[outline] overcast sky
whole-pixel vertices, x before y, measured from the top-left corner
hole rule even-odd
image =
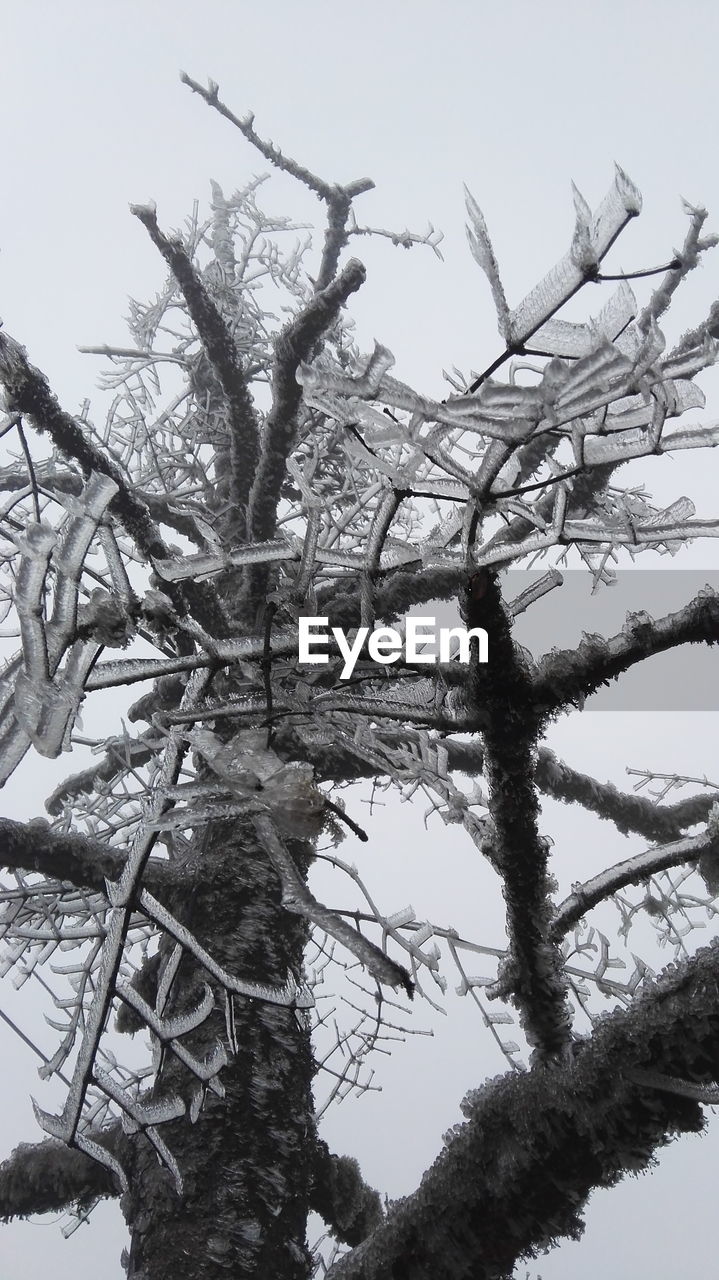
[[[268,167],[243,139],[178,82],[180,68],[202,81],[211,75],[236,113],[254,110],[257,130],[330,181],[372,176],[377,188],[356,204],[359,220],[396,231],[424,229],[428,221],[445,232],[443,264],[427,251],[358,240],[352,250],[368,264],[368,281],[351,303],[364,350],[377,338],[395,351],[397,375],[431,394],[446,393],[442,368],[482,368],[499,348],[489,291],[465,244],[463,181],[484,209],[510,301],[515,303],[567,248],[573,222],[570,180],[595,206],[610,183],[618,160],[644,194],[644,213],[625,233],[612,258],[618,271],[665,262],[686,233],[680,197],[709,207],[709,226],[719,231],[716,62],[718,20],[712,3],[481,3],[271,2],[47,3],[0,6],[0,45],[3,55],[2,194],[0,205],[0,315],[71,411],[94,393],[99,361],[76,353],[77,345],[124,341],[128,295],[145,298],[161,284],[164,268],[127,204],[155,198],[163,227],[179,226],[196,199],[207,201],[211,176],[231,191]],[[328,1112],[325,1135],[335,1147],[359,1156],[367,1178],[393,1197],[411,1192],[458,1113],[462,1093],[504,1067],[468,1003],[451,995],[455,979],[448,964],[447,1026],[416,1008],[417,1026],[438,1025],[435,1038],[416,1037],[376,1067],[385,1089]],[[584,1241],[562,1246],[529,1271],[554,1280],[704,1275],[715,1259],[714,1215],[717,1130],[670,1147],[656,1172],[591,1199]],[[360,855],[373,887],[443,924],[471,928],[479,941],[502,946],[501,923],[471,849],[453,829],[422,826],[422,807],[392,806],[374,818],[369,853]],[[551,744],[575,765],[627,786],[624,765],[700,774],[714,767],[717,712],[587,712],[557,724]],[[120,1279],[120,1213],[109,1205],[65,1245],[55,1226],[24,1223],[0,1233],[0,1271],[37,1280],[51,1267],[54,1280]],[[546,806],[563,887],[636,850],[581,814]],[[29,1089],[48,1107],[31,1054],[0,1027],[7,1082],[0,1153],[38,1136],[26,1098]],[[658,498],[694,497],[699,515],[716,516],[717,460],[687,453],[642,477]],[[702,318],[717,294],[719,251],[687,283],[666,330],[671,339]],[[5,813],[38,814],[55,767],[34,762],[5,790]],[[280,177],[266,185],[267,208],[308,220],[321,211],[307,194]],[[695,544],[682,563],[706,574],[719,570],[716,544]],[[705,418],[719,418],[719,389],[715,375],[702,381],[709,397]],[[21,1022],[24,1003],[9,989],[4,1006]]]

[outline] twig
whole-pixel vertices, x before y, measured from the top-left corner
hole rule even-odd
[[[414,989],[408,971],[392,960],[379,948],[316,900],[304,883],[271,818],[261,815],[253,817],[253,823],[281,881],[283,905],[289,910],[305,917],[350,950],[377,980],[395,988],[402,987],[411,999]]]
[[[18,433],[25,459],[32,489],[33,503],[35,515],[35,520],[39,524],[41,519],[37,481],[32,458],[29,449],[22,425],[22,419],[19,417],[16,424]]]
[[[328,223],[320,269],[315,285],[317,291],[323,290],[334,278],[341,250],[348,241],[347,223],[353,198],[374,188],[374,182],[368,178],[358,179],[343,186],[327,182],[283,153],[273,143],[263,140],[254,130],[254,114],[250,113],[243,118],[236,116],[219,98],[219,85],[210,79],[206,89],[181,71],[180,80],[204,99],[206,103],[241,131],[250,143],[277,168],[291,175],[311,190],[328,205]]]

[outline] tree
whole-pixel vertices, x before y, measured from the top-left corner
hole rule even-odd
[[[229,198],[214,184],[210,217],[169,236],[151,205],[132,208],[169,268],[168,284],[150,305],[132,304],[130,348],[104,347],[113,397],[104,426],[65,412],[19,342],[0,332],[0,375],[6,392],[5,436],[20,443],[3,472],[4,603],[16,615],[22,647],[4,669],[0,753],[3,782],[31,748],[51,758],[74,749],[84,763],[46,801],[52,823],[2,821],[6,968],[67,977],[64,991],[48,981],[61,1043],[43,1073],[68,1079],[61,1115],[37,1109],[47,1140],[17,1149],[0,1169],[0,1208],[4,1218],[63,1207],[83,1215],[98,1197],[118,1195],[131,1231],[129,1276],[305,1276],[326,1264],[306,1247],[307,1212],[314,1208],[350,1251],[329,1261],[332,1277],[510,1276],[517,1261],[578,1230],[587,1193],[645,1165],[672,1134],[697,1130],[714,1091],[719,1030],[719,970],[715,945],[689,955],[682,931],[715,901],[719,811],[709,783],[672,805],[603,785],[553,757],[542,742],[551,720],[648,657],[683,644],[713,644],[719,635],[717,593],[706,589],[673,616],[630,615],[621,633],[534,658],[513,639],[512,620],[562,584],[561,562],[578,557],[601,590],[621,550],[667,553],[719,529],[682,498],[662,510],[620,476],[627,461],[718,443],[716,425],[672,428],[671,420],[704,404],[693,377],[716,361],[716,311],[668,352],[658,324],[677,288],[717,238],[704,234],[705,211],[689,207],[686,241],[665,265],[634,274],[661,279],[640,308],[627,277],[603,273],[602,262],[642,201],[621,169],[596,213],[575,193],[576,227],[568,255],[510,310],[481,210],[467,193],[469,248],[491,284],[503,347],[481,374],[447,376],[452,390],[441,400],[391,377],[392,354],[378,343],[369,358],[354,348],[345,309],[365,278],[360,261],[342,258],[351,238],[375,233],[437,249],[438,235],[374,231],[357,223],[353,203],[372,183],[331,184],[282,154],[208,88],[184,80],[269,160],[315,192],[328,213],[318,265],[307,242],[284,248],[294,223],[259,211],[256,180]],[[459,1125],[413,1195],[390,1207],[318,1135],[316,1089],[323,1074],[335,1095],[367,1086],[367,1058],[413,995],[443,984],[440,944],[449,952],[510,1068],[466,1097]],[[441,820],[461,826],[503,886],[507,939],[489,984],[467,973],[466,954],[492,950],[405,910],[385,914],[354,868],[333,851],[347,829],[368,840],[340,789],[365,778],[428,794]],[[554,902],[549,843],[539,826],[540,793],[583,805],[651,845]],[[617,959],[591,913],[612,900],[630,929],[641,912],[683,956],[656,978],[641,961],[626,982],[605,976]],[[412,608],[456,599],[472,644],[433,663],[386,631]],[[142,694],[103,742],[83,738],[77,714],[89,694],[114,688]],[[367,899],[363,910],[324,904],[311,888],[317,860],[342,868]],[[357,1014],[317,1053],[330,1022],[319,997],[347,971]],[[614,281],[594,319],[582,324],[557,314],[586,285]],[[152,1065],[120,1063],[113,1031],[150,1033]],[[327,662],[312,662],[299,644],[305,618],[327,619]],[[539,558],[546,572],[512,599],[505,569]],[[531,1060],[499,1029],[515,1017]],[[598,1020],[586,984],[617,1004]],[[277,327],[276,290],[290,319]],[[31,450],[27,428],[50,443]]]

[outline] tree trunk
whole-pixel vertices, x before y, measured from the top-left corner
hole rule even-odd
[[[241,997],[233,998],[237,1052],[228,1044],[223,992],[215,987],[216,1008],[202,1028],[184,1041],[193,1052],[203,1056],[220,1037],[230,1057],[220,1076],[227,1095],[222,1101],[209,1091],[195,1125],[186,1118],[162,1126],[161,1133],[177,1161],[185,1184],[182,1198],[145,1137],[135,1140],[129,1191],[121,1202],[131,1233],[129,1280],[212,1280],[230,1275],[265,1280],[305,1280],[310,1270],[305,1237],[314,1131],[311,1085],[313,1067],[308,1028],[303,1015],[285,1007]],[[206,949],[230,972],[247,980],[279,985],[285,982],[289,969],[300,974],[307,931],[302,921],[281,908],[279,882],[251,828],[225,823],[214,827],[199,841],[197,861],[188,866],[188,888],[171,905]],[[188,1097],[189,1072],[168,1052],[156,1094],[177,1090]],[[175,982],[173,1011],[183,1008],[201,976],[184,958]],[[293,847],[302,874],[307,873],[307,846]]]

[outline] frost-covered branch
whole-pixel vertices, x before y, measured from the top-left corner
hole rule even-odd
[[[645,612],[629,614],[621,632],[608,640],[598,636],[587,636],[572,650],[553,650],[540,661],[534,683],[535,705],[547,714],[582,699],[646,658],[687,643],[716,644],[719,640],[719,594],[707,586],[681,610],[655,620]]]
[[[180,80],[205,100],[207,104],[234,125],[257,150],[277,168],[289,174],[315,193],[328,206],[328,219],[321,265],[316,282],[316,290],[323,290],[334,278],[341,250],[349,239],[347,225],[353,198],[374,188],[374,182],[368,178],[359,179],[343,186],[327,182],[286,155],[272,143],[261,138],[254,129],[254,114],[250,113],[243,118],[237,116],[219,99],[219,87],[215,81],[210,80],[206,89],[182,71]]]
[[[337,1155],[331,1152],[323,1140],[318,1138],[315,1143],[313,1160],[311,1206],[325,1221],[337,1239],[352,1246],[359,1244],[371,1234],[383,1220],[384,1214],[379,1193],[364,1182],[358,1162],[350,1157]]]
[[[375,588],[375,613],[389,624],[396,618],[402,616],[414,606],[438,600],[455,599],[467,572],[462,564],[455,568],[443,569],[393,569],[383,576]],[[318,608],[329,615],[330,624],[346,627],[359,626],[361,622],[361,600],[360,591],[361,575],[338,587],[322,588],[318,591]]]
[[[649,849],[605,870],[586,882],[574,885],[572,892],[558,907],[551,926],[551,935],[557,940],[563,937],[588,911],[626,886],[644,881],[660,871],[698,860],[704,855],[715,851],[717,844],[717,833],[708,830],[699,835],[686,837],[672,843]]]
[[[207,544],[207,539],[198,528],[195,515],[176,495],[155,493],[138,485],[134,491],[147,508],[153,520],[171,527],[204,550]],[[43,490],[53,495],[78,495],[83,489],[83,477],[75,471],[60,471],[56,463],[41,460],[34,465],[36,477]],[[27,472],[10,467],[0,468],[0,491],[11,493],[25,488],[27,484]]]
[[[292,858],[271,818],[260,815],[254,819],[255,827],[281,882],[283,903],[290,911],[303,916],[350,950],[377,980],[394,988],[402,987],[411,997],[414,989],[409,973],[334,912],[319,903],[309,891],[298,873]]]
[[[545,746],[539,746],[533,780],[540,792],[555,800],[568,804],[577,803],[603,820],[611,821],[621,834],[635,833],[657,842],[679,839],[686,828],[705,821],[717,799],[715,794],[706,792],[669,804],[659,804],[648,797],[621,791],[613,783],[603,782],[570,766]],[[318,777],[349,780],[378,776],[378,762],[363,761],[344,752],[339,742],[332,746],[314,745],[308,750]],[[476,779],[483,774],[485,758],[483,744],[478,740],[460,741],[446,736],[442,741],[450,769]],[[379,741],[392,741],[397,732],[385,728],[376,731]],[[411,741],[415,730],[405,729],[401,734],[403,741]]]
[[[547,842],[539,835],[537,794],[533,779],[533,758],[538,728],[532,706],[532,683],[512,638],[496,581],[487,573],[474,575],[467,587],[461,610],[469,628],[480,625],[491,631],[493,646],[492,666],[485,672],[476,665],[472,672],[472,700],[488,718],[488,726],[483,730],[484,770],[489,786],[489,810],[496,836],[494,843],[497,868],[503,880],[510,950],[504,976],[521,1017],[525,1033],[540,1059],[562,1054],[566,1050],[571,1022],[559,952],[550,936],[551,908]]]
[[[501,1076],[467,1096],[461,1110],[467,1119],[447,1136],[447,1143],[415,1192],[391,1208],[386,1222],[365,1242],[331,1268],[331,1280],[383,1280],[410,1265],[412,1280],[457,1280],[457,1276],[484,1275],[507,1278],[521,1259],[534,1256],[565,1236],[575,1237],[583,1230],[579,1211],[594,1188],[611,1186],[625,1174],[648,1167],[654,1154],[677,1133],[700,1131],[704,1122],[698,1102],[631,1079],[633,1072],[651,1071],[701,1084],[714,1083],[711,1066],[719,1052],[719,957],[716,943],[681,966],[674,966],[639,995],[629,1009],[612,1013],[597,1025],[591,1038],[578,1044],[569,1063]],[[501,1222],[501,1231],[487,1228]]]
[[[5,388],[8,405],[26,416],[39,433],[49,435],[57,449],[67,457],[77,462],[87,477],[94,471],[113,480],[119,489],[109,507],[133,539],[145,560],[168,558],[170,553],[146,505],[128,482],[115,462],[99,449],[80,422],[62,409],[43,373],[28,361],[25,348],[4,332],[0,332],[0,378]],[[177,593],[178,604],[182,607],[187,602],[198,617],[206,616],[224,632],[223,616],[212,587],[189,585],[187,590]]]
[[[167,237],[159,228],[154,206],[131,205],[131,211],[143,224],[168,265],[180,288],[208,359],[219,380],[227,403],[230,425],[231,483],[229,493],[237,533],[242,537],[246,532],[249,495],[259,458],[259,423],[241,358],[233,336],[221,313],[211,298],[180,239]]]
[[[124,851],[103,841],[76,833],[55,832],[43,818],[22,822],[6,818],[0,818],[0,865],[9,869],[40,873],[51,879],[70,882],[77,887],[105,892],[105,878],[116,880],[126,867],[127,855]],[[182,882],[182,875],[165,860],[156,859],[149,862],[144,875],[145,883],[157,892],[163,888]]]
[[[637,319],[638,327],[645,332],[667,311],[676,290],[686,277],[699,263],[701,254],[719,243],[719,238],[715,234],[701,238],[700,233],[708,215],[705,208],[695,207],[684,201],[684,209],[690,219],[690,224],[684,243],[675,263],[669,267],[662,282],[652,295],[650,300]]]
[[[83,1152],[52,1139],[36,1144],[20,1144],[0,1166],[0,1220],[8,1222],[15,1218],[26,1218],[32,1215],[60,1211],[89,1205],[98,1198],[119,1196],[119,1188],[110,1170]],[[117,1151],[126,1142],[117,1124],[112,1131],[104,1130],[101,1141]]]
[[[110,477],[119,489],[111,507],[135,541],[139,549],[148,560],[153,556],[163,557],[169,554],[148,509],[125,479],[117,465],[98,448],[80,422],[62,409],[42,372],[29,363],[25,349],[7,334],[0,331],[0,375],[10,405],[28,417],[37,431],[48,434],[59,451],[78,463],[86,476],[94,472]]]
[[[272,372],[272,405],[262,430],[259,462],[252,486],[249,526],[254,540],[259,541],[272,537],[275,530],[276,510],[282,484],[286,476],[287,458],[295,436],[297,415],[302,397],[302,390],[295,377],[301,362],[308,359],[315,345],[334,322],[342,305],[364,282],[366,275],[364,266],[356,259],[350,259],[340,275],[314,296],[278,335],[275,344]]]
[[[661,841],[678,839],[687,827],[705,821],[717,797],[709,793],[688,797],[672,805],[659,805],[647,797],[621,791],[611,783],[601,783],[592,777],[577,770],[557,758],[549,749],[543,747],[539,749],[535,779],[540,790],[554,799],[567,803],[577,803],[604,820],[611,821],[622,834],[633,832],[652,840]]]

